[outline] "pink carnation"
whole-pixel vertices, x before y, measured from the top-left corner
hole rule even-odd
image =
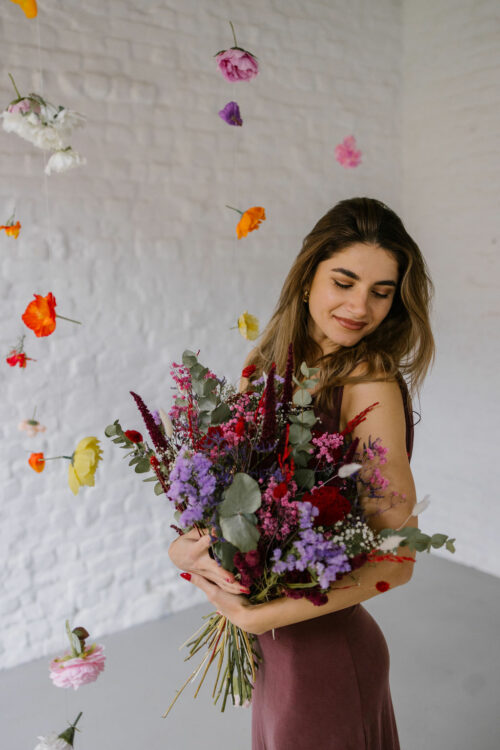
[[[335,148],[335,158],[341,165],[347,168],[350,168],[358,166],[361,160],[361,151],[356,150],[356,142],[354,136],[347,136],[342,143],[337,145]]]
[[[236,48],[233,48],[220,52],[216,57],[218,67],[224,77],[231,82],[249,80],[257,75],[258,71],[258,64],[256,58],[248,52],[244,50]]]
[[[85,649],[81,657],[73,657],[69,654],[59,658],[55,658],[50,664],[50,676],[55,686],[67,688],[72,687],[76,690],[82,685],[95,681],[104,668],[105,661],[105,657],[103,653],[103,646],[93,644],[93,645]]]

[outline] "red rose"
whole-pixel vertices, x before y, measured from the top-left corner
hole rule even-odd
[[[387,591],[390,587],[389,583],[385,581],[380,581],[376,583],[376,587],[378,591],[383,592]]]
[[[133,430],[128,430],[124,432],[125,436],[132,442],[135,443],[141,443],[143,440],[142,434],[137,431]]]
[[[333,525],[344,518],[351,509],[349,501],[342,495],[337,487],[331,487],[323,486],[310,493],[306,493],[302,499],[309,502],[320,510],[319,515],[314,518],[314,526],[329,526]]]
[[[242,370],[241,376],[244,378],[248,378],[257,370],[256,365],[249,365]]]

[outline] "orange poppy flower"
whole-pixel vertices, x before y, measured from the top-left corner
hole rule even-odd
[[[43,453],[32,453],[28,460],[29,464],[37,473],[41,473],[45,467],[45,461]]]
[[[14,223],[5,225],[0,225],[0,230],[5,230],[7,236],[11,236],[17,239],[21,228],[21,224],[18,220],[14,225]]]
[[[26,17],[30,19],[37,16],[37,4],[36,0],[10,0],[19,5],[25,14]]]
[[[248,209],[243,213],[239,222],[236,228],[237,237],[239,239],[245,236],[250,232],[256,230],[260,225],[260,223],[266,219],[264,208],[256,206]]]
[[[22,317],[22,319],[28,328],[32,329],[37,337],[42,337],[50,335],[55,330],[56,324],[56,314],[55,312],[56,302],[55,298],[50,291],[46,297],[36,294],[34,295],[35,300],[29,303]]]

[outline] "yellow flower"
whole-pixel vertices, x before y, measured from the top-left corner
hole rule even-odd
[[[258,337],[259,333],[259,323],[258,318],[252,315],[245,311],[238,319],[238,328],[240,332],[243,337],[250,340],[254,340]]]
[[[73,454],[69,468],[68,477],[69,486],[73,494],[77,494],[81,486],[94,486],[94,477],[98,463],[102,456],[102,452],[99,446],[99,440],[95,437],[86,437],[79,442]]]

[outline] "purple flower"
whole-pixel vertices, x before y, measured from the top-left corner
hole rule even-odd
[[[206,510],[211,509],[216,482],[215,476],[211,473],[212,463],[207,457],[200,453],[190,454],[184,445],[178,455],[169,476],[170,487],[167,496],[176,506],[185,506],[179,518],[179,523],[183,526],[187,527],[198,521],[202,520]]]
[[[219,111],[219,115],[227,124],[235,126],[242,126],[243,122],[241,118],[239,107],[237,103],[233,101],[228,102],[223,109]]]

